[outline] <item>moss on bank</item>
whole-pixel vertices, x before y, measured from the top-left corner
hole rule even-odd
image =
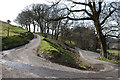
[[[86,70],[87,68],[87,64],[86,63],[79,60],[79,56],[75,50],[72,50],[68,48],[66,48],[60,45],[56,42],[53,41],[46,38],[41,35],[42,40],[41,38],[41,44],[39,50],[39,52],[38,56],[40,56],[50,60],[50,61],[61,64],[67,66],[75,68],[80,69]]]

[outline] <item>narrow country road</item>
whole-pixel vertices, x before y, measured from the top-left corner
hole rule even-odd
[[[119,80],[118,75],[118,70],[117,65],[110,63],[98,60],[95,58],[99,55],[97,53],[89,52],[91,51],[86,51],[78,49],[82,59],[84,61],[91,65],[94,65],[98,67],[100,66],[100,67],[104,66],[105,68],[98,72],[92,71],[85,71],[72,68],[64,66],[54,63],[51,62],[42,58],[38,57],[35,53],[37,52],[37,48],[39,48],[41,40],[41,38],[40,36],[35,34],[35,38],[28,44],[24,46],[14,49],[6,51],[3,51],[4,55],[2,57],[1,55],[0,63],[2,66],[2,78],[76,78],[85,79],[90,80],[88,79],[101,80]],[[110,68],[107,68],[108,67]]]

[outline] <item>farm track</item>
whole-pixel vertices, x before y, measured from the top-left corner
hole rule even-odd
[[[60,78],[72,78],[72,80],[78,78],[82,80],[90,80],[88,79],[97,80],[119,80],[118,76],[118,72],[119,70],[118,65],[117,65],[110,63],[98,60],[95,58],[99,55],[97,53],[89,52],[91,51],[86,51],[78,49],[81,56],[82,60],[92,65],[99,65],[99,63],[101,68],[101,65],[105,67],[104,69],[98,72],[92,71],[85,71],[72,68],[64,66],[55,63],[49,62],[51,61],[46,60],[43,58],[38,57],[35,53],[37,52],[37,48],[40,46],[41,38],[40,36],[35,34],[36,38],[35,38],[28,44],[24,46],[10,50],[2,52],[4,53],[4,56],[1,56],[0,62],[2,71],[1,76],[2,74],[2,78],[55,78],[53,79]]]

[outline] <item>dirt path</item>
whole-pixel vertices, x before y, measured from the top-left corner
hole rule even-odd
[[[96,59],[99,55],[99,54],[94,52],[88,51],[83,50],[79,49],[79,52],[82,59],[84,61],[92,66],[93,66],[97,68],[101,69],[100,72],[105,75],[108,75],[110,77],[116,77],[120,79],[120,65],[119,64],[115,64],[108,62],[107,62],[100,60]]]
[[[101,71],[107,71],[112,70],[119,67],[117,66],[119,65],[111,63],[100,60],[96,59],[99,55],[99,54],[94,52],[82,50],[79,50],[80,55],[82,59],[82,60],[91,65],[95,66],[95,67],[100,69],[101,67]]]
[[[39,35],[35,35],[36,37],[36,38],[32,40],[29,44],[26,45],[21,47],[22,48],[15,49],[8,51],[2,53],[8,54],[1,58],[0,60],[0,64],[2,64],[2,77],[5,78],[36,78],[86,78],[92,78],[96,80],[103,80],[107,79],[109,80],[113,78],[116,80],[118,79],[118,75],[117,71],[114,71],[113,68],[107,71],[93,72],[95,71],[84,71],[68,67],[53,63],[50,62],[46,60],[35,55],[36,52],[38,47],[39,47],[41,38],[40,37]],[[87,55],[82,54],[83,57],[86,57],[82,60],[87,59],[90,57],[85,56]],[[94,55],[89,56],[91,57],[90,59],[93,61],[92,59],[91,58],[95,57]],[[79,53],[87,53],[88,56],[88,53],[83,51]]]

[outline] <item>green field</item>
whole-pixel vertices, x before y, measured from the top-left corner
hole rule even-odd
[[[9,24],[5,23],[6,22],[2,22],[1,21],[2,25],[0,25],[1,30],[0,35],[1,38],[2,36],[2,50],[7,50],[8,49],[15,48],[15,47],[23,45],[27,43],[33,38],[33,34],[31,32],[27,32],[29,31],[23,29],[23,28]],[[9,28],[9,37],[8,34],[8,26]]]
[[[20,33],[24,33],[29,31],[23,29],[20,27],[8,24],[4,23],[3,22],[1,26],[0,26],[2,29],[2,34],[0,34],[0,36],[7,36],[8,30],[8,26],[9,28],[9,36],[20,35]]]
[[[110,60],[104,57],[100,56],[96,59],[98,59],[110,62],[120,64],[120,61],[119,60],[115,60],[115,59]],[[115,56],[120,57],[120,50],[116,50],[108,49],[107,52],[108,52]],[[96,49],[99,51],[100,51],[100,49]]]
[[[113,54],[118,56],[119,54],[120,56],[120,50],[106,50],[110,53],[114,53]]]
[[[112,53],[112,54],[117,56],[120,55],[120,50],[116,50],[108,49],[107,52]],[[100,51],[100,49],[97,49],[97,51]]]

